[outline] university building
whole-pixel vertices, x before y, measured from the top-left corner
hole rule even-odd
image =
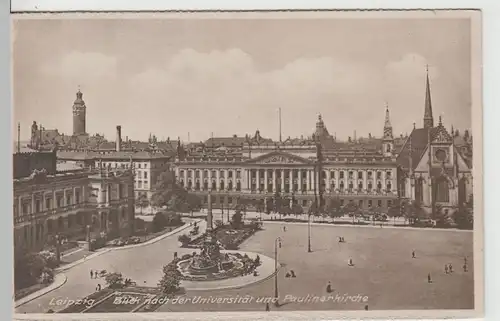
[[[409,135],[394,137],[388,107],[386,111],[382,137],[356,138],[356,133],[345,142],[339,141],[329,133],[320,114],[316,123],[316,129],[312,137],[290,138],[277,142],[261,137],[259,130],[253,135],[212,138],[177,157],[173,164],[178,183],[189,191],[202,197],[206,206],[206,195],[211,189],[213,207],[234,207],[239,197],[259,201],[265,204],[277,193],[308,210],[321,192],[325,199],[337,197],[341,204],[353,202],[363,209],[377,208],[385,210],[401,198],[419,202],[426,211],[430,212],[434,205],[439,205],[450,211],[470,200],[473,192],[472,175],[472,138],[467,130],[462,137],[456,130],[447,131],[440,118],[436,127],[433,119],[429,78],[427,75],[424,107],[423,128],[416,128],[416,124]]]
[[[275,142],[261,137],[258,130],[253,137],[246,136],[242,147],[233,146],[229,149],[225,145],[215,149],[204,149],[188,152],[185,157],[178,157],[173,165],[178,182],[188,190],[204,198],[205,205],[207,191],[212,190],[212,201],[215,207],[233,207],[239,198],[247,198],[267,204],[277,193],[281,196],[300,205],[307,210],[313,203],[321,190],[325,198],[338,198],[342,204],[353,202],[366,209],[374,207],[387,208],[398,198],[397,181],[398,168],[394,151],[394,140],[387,110],[386,117],[385,136],[379,150],[366,149],[355,143],[349,145],[338,142],[329,134],[320,115],[316,124],[316,132],[309,138],[286,139],[282,142]],[[211,138],[211,143],[216,144],[216,139]],[[318,148],[322,155],[318,160]]]
[[[74,240],[84,240],[88,226],[93,235],[104,232],[110,235],[128,235],[133,231],[134,211],[134,196],[133,174],[128,170],[104,170],[91,171],[66,164],[57,164],[56,151],[46,152],[32,150],[28,151],[22,151],[18,150],[14,155],[14,173],[18,173],[13,179],[14,203],[13,207],[14,225],[14,242],[16,250],[38,251],[46,245],[49,238],[58,234]]]

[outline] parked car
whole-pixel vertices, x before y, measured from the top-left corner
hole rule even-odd
[[[126,241],[120,238],[121,239],[116,239],[111,241],[111,245],[116,246],[122,246],[126,245]]]

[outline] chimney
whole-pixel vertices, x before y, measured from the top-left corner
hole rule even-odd
[[[121,135],[121,126],[119,125],[117,126],[116,127],[116,143],[115,141],[116,147],[116,151],[119,152],[121,151],[121,140],[122,142]]]

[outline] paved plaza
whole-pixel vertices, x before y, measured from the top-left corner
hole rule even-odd
[[[290,310],[363,310],[368,303],[370,310],[381,309],[456,309],[473,308],[474,300],[473,296],[472,241],[472,233],[461,231],[442,231],[415,229],[321,226],[312,226],[312,253],[307,253],[307,225],[286,224],[287,230],[283,233],[282,224],[264,224],[264,230],[257,233],[241,246],[241,250],[260,253],[274,258],[274,241],[277,236],[283,238],[282,247],[279,251],[278,261],[284,265],[278,274],[280,302],[285,304],[277,308],[271,305],[271,309]],[[193,298],[200,296],[207,298],[253,296],[253,303],[247,303],[162,305],[157,311],[220,311],[243,310],[264,310],[265,304],[256,302],[258,298],[274,296],[274,279],[270,278],[264,282],[241,289],[201,292],[188,291],[187,296]],[[327,295],[326,286],[330,280],[334,291],[331,295],[341,297],[352,296],[368,296],[368,302],[291,303],[291,296],[298,298]],[[444,265],[450,263],[454,266],[454,273],[444,274]],[[469,263],[469,271],[464,273],[462,269],[464,255]],[[294,270],[298,278],[285,278],[286,271]],[[343,236],[346,242],[338,244],[338,236]],[[426,279],[429,272],[433,282],[429,284]],[[348,260],[352,258],[354,267],[348,266]],[[416,251],[416,258],[412,259],[412,250]],[[289,300],[283,301],[288,294]],[[400,291],[406,287],[409,291]]]
[[[370,309],[444,309],[473,308],[473,299],[472,233],[464,231],[441,231],[418,229],[359,227],[347,227],[328,225],[312,225],[312,253],[307,253],[307,224],[286,224],[286,233],[282,228],[285,224],[275,223],[264,223],[264,230],[258,232],[242,244],[240,250],[257,253],[274,258],[274,240],[279,236],[283,239],[282,246],[278,251],[278,260],[282,265],[278,275],[281,307],[277,308],[272,304],[271,309],[294,310],[364,309],[367,303]],[[161,276],[161,267],[172,260],[174,251],[182,254],[191,250],[179,249],[177,238],[183,231],[152,244],[126,249],[113,250],[88,260],[65,271],[67,282],[61,287],[17,308],[18,312],[44,313],[50,308],[56,311],[65,308],[50,305],[52,299],[72,299],[85,297],[94,291],[98,283],[105,284],[103,279],[90,279],[90,269],[116,271],[136,281],[138,285],[155,286]],[[256,284],[237,289],[200,291],[186,291],[187,298],[252,297],[251,302],[228,303],[166,304],[159,308],[157,312],[176,311],[204,311],[263,310],[266,304],[256,301],[260,298],[274,296],[274,278],[269,278]],[[292,300],[309,296],[328,295],[324,289],[330,280],[334,291],[330,296],[343,296],[368,296],[368,302],[333,302],[299,303]],[[444,265],[452,263],[455,271],[451,274],[444,274]],[[465,256],[469,261],[469,272],[463,272],[462,267]],[[295,271],[297,278],[285,278],[285,272]],[[345,243],[338,243],[338,236],[345,237]],[[427,283],[427,276],[430,272],[433,282]],[[200,229],[204,230],[206,223],[202,221]],[[353,260],[354,266],[348,266],[349,259]],[[416,253],[416,258],[412,258],[413,249]],[[401,291],[402,287],[410,290]]]

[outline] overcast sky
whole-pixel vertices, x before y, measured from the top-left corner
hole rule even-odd
[[[57,128],[60,132],[72,134],[72,105],[79,85],[87,106],[87,132],[104,133],[108,139],[114,140],[115,125],[122,125],[123,137],[145,140],[151,131],[160,139],[169,137],[187,140],[189,131],[191,141],[206,140],[212,131],[215,136],[244,135],[259,129],[263,137],[278,138],[278,107],[282,109],[282,137],[310,136],[314,130],[317,116],[320,112],[329,131],[344,139],[356,132],[358,136],[382,135],[386,101],[389,106],[395,134],[410,132],[414,121],[421,128],[424,109],[425,81],[425,65],[429,64],[435,122],[441,114],[446,127],[469,128],[471,108],[470,59],[470,22],[464,19],[336,19],[276,19],[242,20],[230,19],[110,20],[20,20],[15,22],[14,61],[14,120],[21,123],[22,139],[29,139],[31,122],[35,120],[46,128]]]

